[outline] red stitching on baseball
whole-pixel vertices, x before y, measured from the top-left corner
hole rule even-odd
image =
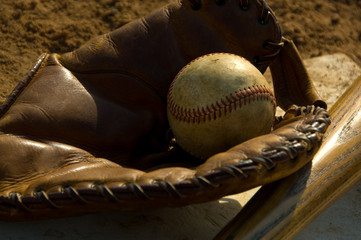
[[[205,57],[214,55],[218,54],[231,55],[236,56],[248,62],[248,60],[240,56],[229,53],[210,53],[196,58],[190,62],[180,70],[170,85],[168,94],[167,99],[169,103],[169,108],[170,112],[176,119],[181,121],[188,122],[198,123],[212,120],[213,119],[217,119],[217,112],[219,117],[223,116],[222,115],[222,110],[225,114],[229,111],[236,110],[238,102],[240,108],[241,106],[250,103],[253,99],[253,101],[261,99],[267,100],[268,99],[272,101],[274,105],[274,109],[276,110],[276,103],[273,92],[269,89],[264,86],[254,86],[250,88],[238,91],[229,95],[230,97],[226,96],[226,100],[220,99],[221,104],[217,101],[209,106],[203,107],[200,109],[185,109],[175,104],[172,95],[174,83],[181,73],[191,64],[196,61]]]
[[[177,120],[186,122],[191,123],[198,123],[217,119],[217,117],[222,117],[222,112],[227,113],[227,111],[231,112],[237,108],[237,103],[239,103],[239,107],[242,107],[243,103],[245,105],[258,100],[270,100],[274,105],[274,110],[276,110],[276,104],[273,92],[269,89],[263,86],[256,85],[240,91],[231,94],[225,97],[226,100],[222,99],[221,100],[207,106],[195,109],[185,109],[175,104],[172,94],[172,89],[171,87],[168,97],[169,103],[169,111]]]

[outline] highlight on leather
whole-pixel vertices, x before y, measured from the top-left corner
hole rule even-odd
[[[109,209],[130,210],[151,209],[165,207],[173,207],[185,205],[191,203],[198,203],[217,199],[223,196],[236,193],[250,189],[256,186],[280,179],[296,171],[310,160],[319,147],[323,136],[330,122],[328,111],[318,107],[309,106],[305,107],[293,107],[285,115],[287,124],[278,128],[271,133],[248,141],[230,149],[226,152],[214,155],[203,164],[191,169],[179,167],[159,169],[147,172],[127,168],[127,176],[118,176],[111,179],[104,178],[103,182],[98,179],[90,183],[91,175],[86,182],[68,180],[54,188],[49,193],[47,188],[31,187],[37,189],[29,194],[23,194],[19,192],[11,192],[7,195],[0,195],[0,219],[13,220],[28,220],[49,217],[49,212],[55,211],[53,217],[57,217]],[[113,173],[119,168],[120,172],[124,168],[120,165],[109,169]],[[128,174],[133,174],[137,176],[129,182]],[[106,172],[102,174],[107,177]],[[25,181],[20,184],[27,184]]]
[[[0,108],[0,220],[32,220],[44,218],[53,218],[113,209],[134,210],[174,207],[214,200],[280,179],[293,173],[310,161],[317,150],[329,123],[327,110],[313,106],[303,107],[292,107],[269,134],[252,139],[211,157],[203,163],[198,162],[174,148],[169,151],[166,136],[169,129],[166,114],[167,91],[175,75],[190,61],[202,55],[217,52],[226,52],[242,56],[252,63],[263,73],[272,62],[279,61],[276,70],[281,95],[276,96],[283,106],[312,104],[314,88],[305,74],[293,80],[303,88],[292,90],[297,94],[290,94],[293,84],[283,84],[299,70],[305,71],[303,66],[293,66],[301,61],[293,48],[286,51],[280,28],[273,13],[264,0],[183,0],[174,2],[151,14],[94,39],[72,52],[63,54],[44,54]],[[284,67],[291,55],[293,64]],[[191,166],[184,166],[191,162]]]
[[[0,106],[0,118],[3,116],[10,106],[14,103],[16,99],[26,87],[30,82],[46,60],[48,56],[48,54],[47,53],[43,53],[38,59],[34,65],[25,76],[18,84],[15,88],[7,98],[5,102],[1,105]]]

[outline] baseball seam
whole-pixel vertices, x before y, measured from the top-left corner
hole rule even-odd
[[[199,123],[214,120],[234,111],[239,107],[239,108],[254,101],[265,100],[273,101],[272,102],[274,106],[274,111],[276,108],[276,104],[273,92],[271,90],[264,86],[257,85],[240,90],[238,92],[232,93],[209,105],[199,108],[185,108],[180,106],[175,103],[172,94],[173,85],[171,85],[169,92],[168,99],[169,103],[168,107],[171,114],[178,120],[182,122],[193,123]]]
[[[210,56],[217,55],[228,55],[238,57],[243,60],[250,63],[251,62],[247,59],[241,56],[236,55],[231,53],[221,52],[219,53],[209,53],[196,58],[192,60],[185,66],[179,71],[172,82],[170,88],[173,84],[175,79],[177,79],[182,72],[189,67],[192,63],[202,59],[203,58]]]

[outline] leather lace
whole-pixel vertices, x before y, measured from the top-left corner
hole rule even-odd
[[[203,175],[196,174],[193,178],[174,184],[165,180],[159,180],[155,179],[151,184],[145,184],[129,183],[121,184],[117,187],[109,187],[104,184],[98,184],[94,183],[90,188],[76,188],[72,186],[63,186],[61,192],[49,193],[42,189],[36,190],[32,195],[24,196],[14,191],[7,196],[0,196],[0,211],[7,212],[11,212],[14,208],[27,212],[31,212],[48,207],[58,209],[75,203],[90,204],[97,202],[114,203],[126,203],[130,198],[145,201],[156,201],[157,197],[179,199],[186,198],[190,193],[190,189],[197,191],[200,189],[206,189],[210,190],[220,188],[226,179],[238,179],[239,181],[249,178],[252,173],[260,172],[260,167],[269,172],[276,168],[279,162],[283,162],[287,159],[290,161],[297,161],[299,155],[306,150],[309,155],[318,147],[322,137],[330,123],[330,116],[327,111],[321,108],[312,106],[295,108],[296,115],[313,113],[314,118],[308,121],[305,127],[296,136],[292,137],[285,142],[279,145],[269,149],[264,149],[262,154],[237,161],[233,164],[225,164],[214,169],[208,173]],[[156,190],[156,197],[152,194]]]
[[[262,6],[260,10],[259,17],[259,21],[261,24],[265,24],[268,22],[269,18],[269,16],[271,13],[270,9],[267,3],[263,0],[261,0]],[[187,0],[190,2],[192,9],[197,10],[199,10],[202,6],[202,1],[200,0]],[[242,10],[248,10],[249,6],[249,0],[239,0],[239,5]],[[228,0],[214,0],[217,5],[223,5]]]
[[[274,42],[270,40],[266,40],[263,46],[263,48],[273,50],[273,53],[271,54],[259,56],[254,57],[253,61],[252,61],[255,66],[260,65],[261,65],[266,62],[268,62],[272,60],[277,56],[284,45],[283,41],[279,42]],[[268,24],[270,19],[270,16],[273,14],[272,11],[268,5],[265,0],[259,0],[261,3],[261,7],[259,8],[259,12],[257,18],[259,24],[264,25]],[[190,2],[192,10],[198,10],[202,8],[202,1],[200,0],[187,0]],[[249,9],[250,5],[250,1],[248,0],[238,0],[239,2],[239,6],[241,10],[246,11]],[[228,0],[214,0],[217,5],[223,5]]]

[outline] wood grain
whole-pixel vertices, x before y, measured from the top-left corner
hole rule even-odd
[[[332,122],[325,136],[323,144],[311,163],[308,164],[298,172],[284,179],[261,188],[233,220],[219,233],[215,239],[291,239],[295,236],[322,212],[344,194],[361,179],[361,76],[350,87],[335,104],[330,111]]]

